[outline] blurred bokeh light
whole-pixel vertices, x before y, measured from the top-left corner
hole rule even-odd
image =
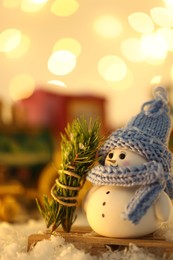
[[[34,91],[35,87],[35,83],[33,77],[27,74],[21,74],[17,75],[11,80],[9,88],[11,98],[15,101],[18,100],[27,98],[31,96]]]

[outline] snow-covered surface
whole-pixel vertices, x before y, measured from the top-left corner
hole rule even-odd
[[[53,260],[58,259],[69,260],[106,260],[121,259],[143,260],[164,259],[163,255],[160,257],[147,251],[147,250],[137,248],[136,246],[132,244],[126,249],[122,251],[115,251],[113,252],[109,251],[105,253],[100,256],[92,256],[88,253],[86,253],[82,250],[78,250],[71,244],[65,242],[61,236],[58,237],[52,236],[50,240],[44,240],[36,244],[33,249],[28,252],[27,253],[28,237],[30,234],[41,233],[46,230],[45,223],[43,220],[30,220],[26,223],[18,224],[11,224],[4,222],[0,222],[0,260],[14,260],[18,259],[23,260]],[[159,236],[162,233],[166,240],[173,241],[173,221],[166,229],[162,229],[158,234]],[[173,254],[168,258],[173,260]],[[80,217],[78,221],[80,222]]]

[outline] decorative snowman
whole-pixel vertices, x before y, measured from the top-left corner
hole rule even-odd
[[[153,232],[159,228],[161,224],[170,220],[172,212],[173,185],[171,173],[171,165],[172,157],[171,153],[168,149],[168,140],[170,128],[170,122],[167,94],[165,88],[159,87],[154,90],[155,98],[143,105],[140,113],[129,122],[125,128],[119,129],[111,134],[99,151],[100,164],[92,168],[87,175],[87,179],[94,185],[88,192],[84,200],[84,207],[89,225],[98,234],[109,237],[130,238],[143,236]]]

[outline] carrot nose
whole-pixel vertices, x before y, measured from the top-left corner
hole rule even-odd
[[[116,160],[107,159],[109,160],[106,160],[112,163],[116,163]]]

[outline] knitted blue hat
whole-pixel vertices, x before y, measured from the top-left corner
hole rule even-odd
[[[166,90],[162,87],[157,87],[154,92],[154,99],[144,103],[139,114],[132,118],[128,124],[123,128],[119,129],[111,134],[104,144],[100,149],[98,154],[100,158],[100,164],[96,166],[87,173],[87,179],[96,185],[111,185],[127,187],[139,186],[139,188],[130,200],[123,213],[125,219],[129,219],[132,223],[137,224],[153,203],[158,197],[161,191],[165,190],[169,197],[173,200],[173,178],[171,172],[172,155],[168,148],[168,141],[171,125],[169,114],[168,99]],[[145,157],[148,162],[145,163],[138,166],[130,167],[116,167],[104,165],[105,159],[108,153],[109,152],[116,147],[128,149],[137,153]]]
[[[123,128],[117,130],[111,134],[104,144],[99,150],[100,162],[103,166],[107,153],[116,147],[129,149],[133,151],[138,153],[143,156],[149,161],[155,161],[162,164],[163,168],[165,172],[171,172],[171,165],[172,157],[171,153],[168,149],[168,140],[170,131],[171,123],[169,115],[168,99],[166,90],[162,87],[157,87],[154,92],[154,99],[148,102],[144,103],[139,114],[131,119],[131,121]]]

